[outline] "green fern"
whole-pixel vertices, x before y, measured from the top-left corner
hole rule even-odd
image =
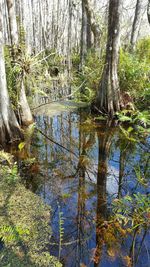
[[[64,223],[63,212],[61,212],[61,209],[59,203],[58,205],[59,219],[59,261],[61,256],[62,245],[64,234],[64,226],[63,228]]]

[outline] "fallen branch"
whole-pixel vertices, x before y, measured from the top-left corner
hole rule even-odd
[[[70,153],[71,153],[77,158],[79,157],[72,151],[60,144],[49,137],[39,129],[37,128],[35,128],[37,131],[47,139],[53,143],[57,145]]]

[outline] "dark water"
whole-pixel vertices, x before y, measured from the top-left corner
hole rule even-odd
[[[32,150],[32,155],[36,157],[37,164],[26,182],[26,186],[41,197],[47,204],[51,206],[51,224],[53,232],[49,247],[51,254],[59,257],[64,266],[68,267],[81,266],[100,266],[104,267],[115,266],[131,266],[128,260],[128,256],[132,256],[132,247],[133,233],[124,237],[117,235],[116,239],[109,234],[104,240],[103,233],[107,231],[107,221],[112,213],[112,203],[113,199],[120,198],[126,195],[132,195],[137,192],[148,194],[148,187],[142,185],[137,180],[135,173],[135,168],[138,167],[143,171],[147,168],[148,150],[148,141],[145,140],[140,144],[126,139],[119,127],[108,125],[105,121],[95,122],[89,118],[88,113],[79,110],[78,112],[65,112],[52,118],[45,116],[39,116],[36,118],[38,127],[45,134],[67,149],[66,150],[58,145],[48,140],[39,133],[33,141]],[[134,266],[145,267],[150,265],[150,245],[148,241],[148,234],[144,234],[144,230],[135,238],[134,255]],[[63,232],[60,239],[60,227]]]

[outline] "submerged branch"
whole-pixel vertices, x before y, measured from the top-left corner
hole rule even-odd
[[[62,148],[68,152],[73,154],[77,159],[79,157],[72,151],[60,144],[54,140],[49,137],[39,129],[37,127],[36,130],[47,139],[53,143],[57,145]]]

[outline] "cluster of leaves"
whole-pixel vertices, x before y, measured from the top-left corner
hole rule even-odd
[[[148,195],[137,193],[138,194],[133,194],[133,196],[130,196],[128,195],[120,199],[116,199],[113,203],[113,208],[114,216],[123,227],[127,227],[127,226],[132,230],[136,229],[137,228],[141,231],[144,227],[148,228],[150,223],[149,217],[150,215],[150,199]]]
[[[14,184],[20,180],[20,178],[18,174],[18,171],[16,163],[13,162],[13,158],[9,153],[5,152],[3,151],[4,150],[0,151],[0,177],[3,177],[2,182],[4,178],[6,180],[4,181],[8,184]]]
[[[73,81],[72,83],[73,87],[76,87],[81,89],[76,93],[75,94],[76,99],[79,100],[86,102],[92,102],[95,96],[97,88],[98,88],[100,78],[102,74],[103,66],[103,59],[100,59],[98,55],[92,50],[90,51],[89,51],[84,64],[82,72],[79,72],[78,67],[79,69],[79,55],[75,53],[75,54],[72,55],[73,65]],[[81,84],[83,84],[82,88],[81,85]]]
[[[150,99],[150,74],[149,67],[150,61],[148,49],[150,42],[150,40],[144,39],[137,44],[137,48],[134,54],[123,50],[121,50],[120,55],[119,73],[120,83],[120,87],[122,91],[129,91],[132,96],[137,106],[142,109],[145,107],[148,107]]]
[[[120,128],[124,134],[127,139],[134,142],[137,142],[137,135],[140,136],[138,135],[144,136],[149,134],[150,130],[150,116],[148,111],[142,111],[144,112],[129,110],[123,110],[123,111],[116,113],[118,120],[121,122],[130,124],[130,126],[127,130],[124,128],[120,126]]]
[[[18,108],[20,90],[21,86],[21,81],[23,78],[25,86],[27,95],[31,105],[33,99],[33,95],[38,94],[43,96],[47,95],[48,91],[50,91],[51,79],[50,75],[47,72],[47,68],[48,68],[43,54],[40,54],[36,56],[30,55],[28,53],[24,48],[20,46],[16,48],[15,53],[15,60],[12,59],[11,51],[9,47],[5,47],[6,74],[7,82],[9,93],[14,109]]]

